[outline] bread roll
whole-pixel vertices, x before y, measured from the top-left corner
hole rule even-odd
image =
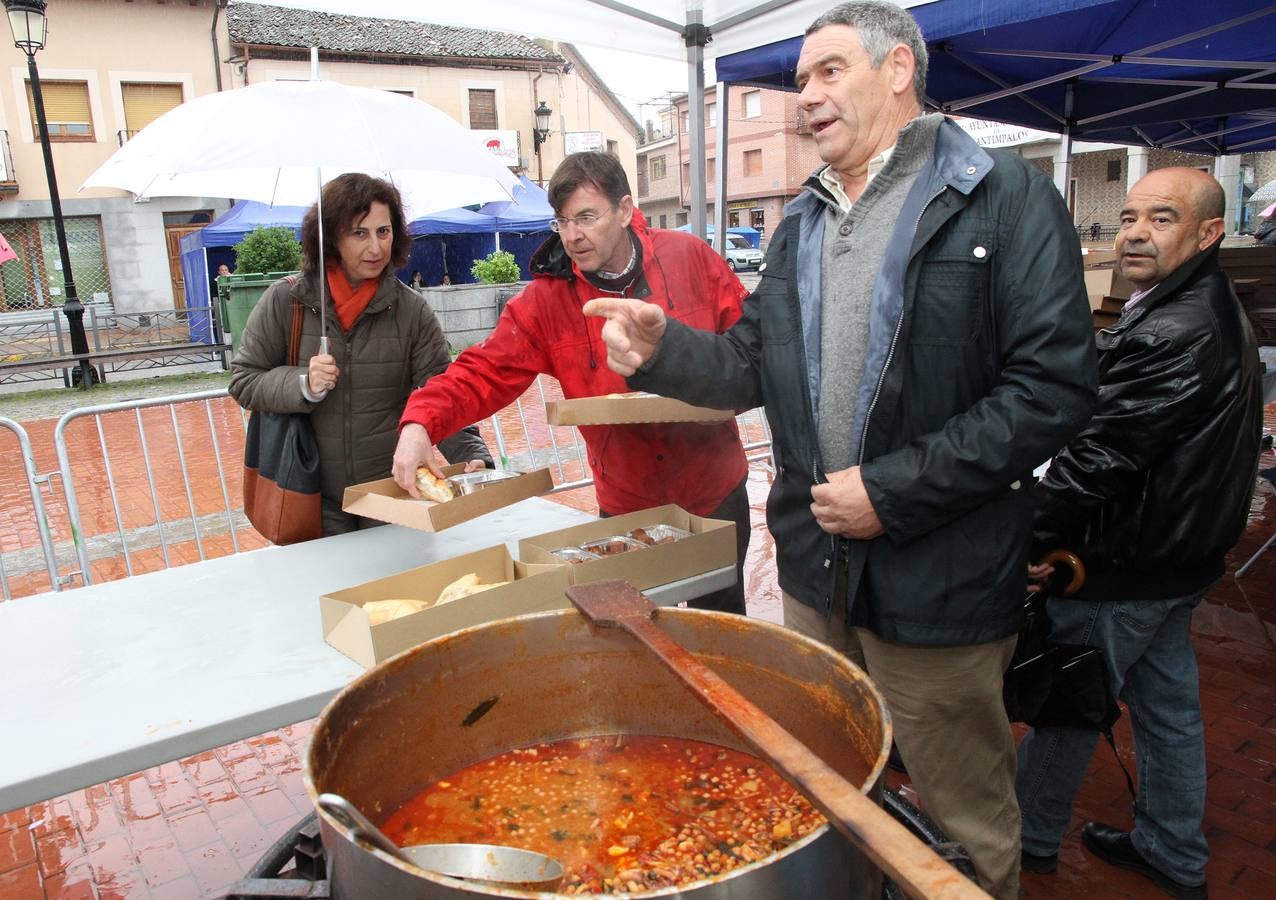
[[[506,581],[485,584],[480,583],[476,573],[468,573],[446,586],[441,593],[435,605],[441,605],[468,596],[510,583]]]
[[[363,608],[369,617],[371,625],[375,626],[428,608],[429,604],[423,600],[401,599],[386,599],[364,603]]]
[[[435,477],[427,467],[422,466],[417,469],[416,481],[417,487],[424,499],[432,500],[438,502],[445,502],[454,498],[452,486],[448,481]]]

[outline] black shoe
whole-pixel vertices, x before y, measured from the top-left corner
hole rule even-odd
[[[1207,893],[1206,884],[1186,885],[1171,878],[1152,866],[1137,850],[1132,843],[1130,833],[1098,822],[1089,822],[1083,827],[1082,840],[1085,847],[1108,864],[1142,874],[1150,879],[1171,896],[1183,900],[1205,900]]]
[[[1040,874],[1052,874],[1056,872],[1058,860],[1057,854],[1041,855],[1033,854],[1025,850],[1021,850],[1021,868],[1025,870]]]

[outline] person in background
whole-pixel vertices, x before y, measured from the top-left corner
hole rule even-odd
[[[233,274],[230,268],[227,264],[223,263],[218,266],[217,273],[217,277]]]
[[[440,284],[443,286],[447,286],[452,284],[452,280],[449,273],[445,273],[442,277]]]
[[[415,493],[415,468],[432,460],[431,446],[438,436],[490,415],[517,399],[542,372],[559,379],[565,398],[601,396],[625,391],[623,379],[607,369],[600,336],[601,322],[582,315],[582,305],[595,296],[645,297],[691,328],[721,331],[736,321],[745,291],[724,261],[703,241],[687,233],[651,229],[633,203],[629,183],[619,160],[603,152],[570,154],[558,166],[548,187],[555,234],[538,249],[531,260],[532,283],[509,301],[490,337],[460,354],[449,371],[414,393],[404,413],[394,463],[394,478],[407,491]],[[737,585],[691,601],[691,606],[745,614],[743,562],[751,530],[745,482],[748,468],[735,421],[708,424],[682,423],[581,426],[601,514],[614,515],[674,503],[694,514],[730,520],[737,526]]]
[[[1137,289],[1116,323],[1098,332],[1099,403],[1092,420],[1053,460],[1039,485],[1035,543],[1040,551],[1063,547],[1078,552],[1086,566],[1086,581],[1076,596],[1047,601],[1053,641],[1102,648],[1112,688],[1129,706],[1140,784],[1132,830],[1090,821],[1082,831],[1082,845],[1109,864],[1142,873],[1175,898],[1204,898],[1208,846],[1202,830],[1206,788],[1206,760],[1197,666],[1189,629],[1193,609],[1225,572],[1225,555],[1243,532],[1256,479],[1262,422],[1261,377],[1255,339],[1217,256],[1224,231],[1225,194],[1209,174],[1190,168],[1166,168],[1140,178],[1126,197],[1115,245],[1120,271]],[[1098,733],[1084,729],[1036,728],[1020,744],[1017,789],[1023,816],[1023,866],[1038,872],[1053,872],[1074,798],[1089,765]],[[1031,570],[1037,578],[1050,573],[1043,567]]]
[[[411,280],[409,286],[415,290],[420,291],[426,287],[422,273],[419,270],[414,272]]]
[[[406,261],[410,243],[398,190],[391,183],[361,174],[345,174],[323,186],[323,226],[326,272],[319,273],[319,234],[317,206],[308,211],[302,225],[303,272],[299,279],[283,278],[268,289],[249,316],[231,368],[230,393],[245,409],[280,413],[310,413],[319,447],[324,535],[380,524],[342,512],[342,495],[346,486],[389,476],[397,434],[397,424],[409,394],[448,368],[448,345],[437,320],[422,297],[398,280],[393,269]],[[476,429],[454,429],[441,436],[440,449],[450,462],[466,461],[468,470],[492,466],[491,456]],[[287,365],[293,301],[305,309],[296,367]],[[319,278],[325,278],[329,352],[320,353]]]
[[[1031,474],[1090,418],[1096,387],[1093,335],[1075,226],[1049,178],[1016,154],[982,148],[943,115],[923,115],[927,46],[912,15],[890,2],[861,2],[836,6],[808,27],[796,70],[799,98],[822,161],[772,236],[759,284],[738,323],[721,337],[683,327],[657,305],[628,299],[594,300],[584,312],[608,317],[603,330],[610,366],[638,388],[717,408],[747,408],[764,401],[773,435],[778,470],[768,503],[787,626],[845,652],[865,666],[887,702],[901,756],[928,815],[972,856],[982,887],[1002,900],[1018,898],[1020,820],[1014,792],[1015,744],[1000,690],[1022,617],[1033,502]]]

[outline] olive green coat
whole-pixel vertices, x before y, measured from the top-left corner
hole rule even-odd
[[[312,276],[279,280],[264,293],[247,320],[231,368],[230,393],[246,410],[281,413],[310,413],[319,448],[324,534],[342,533],[360,527],[360,520],[341,511],[342,494],[347,486],[389,476],[398,434],[398,423],[409,393],[446,368],[451,358],[441,327],[423,297],[400,282],[388,268],[372,300],[347,333],[342,329],[330,297],[326,297],[329,349],[340,370],[336,385],[318,404],[308,401],[302,392],[301,375],[307,372],[309,358],[319,352],[320,322],[316,281]],[[438,442],[440,451],[451,463],[481,458],[491,467],[491,456],[474,426]],[[298,297],[305,309],[297,366],[287,365],[292,296]]]

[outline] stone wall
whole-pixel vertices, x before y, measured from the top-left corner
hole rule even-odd
[[[428,287],[421,292],[438,319],[453,352],[457,352],[485,339],[495,326],[502,303],[522,289],[525,283],[504,285],[486,285],[482,284]]]

